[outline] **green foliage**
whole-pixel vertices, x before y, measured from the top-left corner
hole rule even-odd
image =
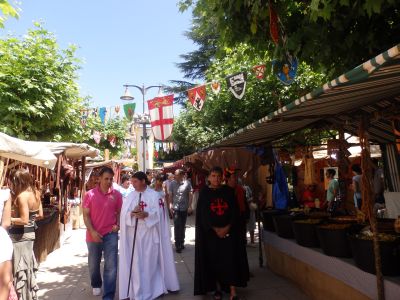
[[[207,72],[205,80],[219,79],[222,85],[220,94],[216,97],[209,88],[207,98],[201,112],[195,111],[190,105],[187,110],[181,112],[174,125],[173,138],[183,153],[190,153],[228,135],[233,132],[263,117],[269,113],[305,94],[327,80],[323,74],[313,72],[309,66],[304,63],[300,63],[297,76],[292,85],[288,86],[282,85],[271,72],[271,65],[272,55],[267,52],[260,52],[245,44],[241,44],[233,49],[225,48],[227,55],[223,58],[215,60]],[[226,89],[225,76],[241,71],[247,71],[248,77],[245,96],[240,100],[233,97],[231,92]],[[252,71],[252,67],[261,63],[266,63],[267,71],[263,80],[257,80]]]
[[[9,17],[18,18],[19,16],[18,12],[18,8],[14,5],[14,6],[9,3],[9,1],[5,0],[0,0],[0,28],[4,28],[4,23]]]
[[[287,43],[283,50],[288,50],[317,70],[327,73],[330,77],[338,75],[348,70],[399,43],[400,29],[400,1],[390,0],[314,0],[308,1],[276,0],[271,1],[276,9],[287,36]],[[226,47],[233,47],[237,44],[244,42],[251,45],[256,49],[274,51],[275,47],[270,38],[269,27],[269,0],[204,0],[192,1],[184,0],[179,3],[181,11],[193,7],[193,26],[191,31],[195,33],[218,32],[216,55]]]
[[[111,119],[103,124],[98,116],[97,117],[89,116],[85,127],[83,133],[79,142],[83,142],[93,146],[100,150],[103,157],[104,157],[104,150],[109,149],[111,158],[115,157],[120,158],[126,148],[124,143],[129,121],[125,118],[117,118]],[[100,143],[96,144],[93,138],[93,131],[99,131],[102,135]],[[111,145],[108,139],[111,135],[116,137],[116,143],[115,147],[111,146]]]
[[[74,57],[76,46],[71,46],[66,49],[60,49],[54,36],[37,23],[35,23],[35,28],[30,30],[24,37],[20,38],[10,36],[0,41],[0,112],[2,117],[0,121],[0,131],[23,139],[53,141],[74,141],[81,135],[82,131],[79,119],[84,100],[80,97],[76,80],[80,62]]]

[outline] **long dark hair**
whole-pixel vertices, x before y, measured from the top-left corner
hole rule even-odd
[[[32,176],[27,169],[21,168],[11,173],[10,179],[13,185],[13,193],[14,197],[18,197],[21,193],[28,190],[32,191],[35,195],[36,198],[37,196],[36,190]]]

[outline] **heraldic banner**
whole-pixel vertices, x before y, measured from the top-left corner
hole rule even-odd
[[[202,85],[188,90],[188,97],[191,103],[196,110],[201,111],[202,108],[204,104],[206,97],[206,89],[205,85]]]
[[[157,97],[151,100],[147,100],[150,116],[152,129],[155,139],[162,141],[166,140],[172,133],[174,119],[173,118],[173,101],[174,99],[173,95],[166,95],[168,96]]]
[[[128,103],[123,106],[125,115],[129,120],[132,120],[135,110],[136,103]]]

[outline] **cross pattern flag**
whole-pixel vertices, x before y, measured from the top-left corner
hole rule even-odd
[[[266,65],[262,64],[263,65],[258,65],[253,67],[253,70],[257,79],[263,79],[266,67]]]
[[[172,133],[174,119],[173,118],[173,103],[174,95],[166,95],[168,96],[156,97],[151,100],[147,100],[150,116],[152,129],[155,139],[162,141],[166,140]]]
[[[206,96],[206,89],[205,85],[203,85],[188,90],[188,97],[193,106],[196,110],[201,111],[202,108],[204,104]]]
[[[226,77],[227,86],[234,96],[238,99],[242,99],[245,93],[246,84],[247,76],[245,72],[240,72]]]

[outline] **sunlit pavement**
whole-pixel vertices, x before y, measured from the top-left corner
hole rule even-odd
[[[67,239],[60,249],[58,249],[49,255],[45,262],[41,263],[38,274],[39,294],[40,299],[68,300],[91,299],[101,299],[101,297],[96,297],[92,296],[87,264],[87,249],[85,241],[85,229],[73,230],[71,237]],[[247,288],[238,290],[239,295],[243,298],[248,300],[265,299],[274,300],[289,299],[304,300],[309,298],[302,293],[296,286],[287,280],[272,273],[266,267],[260,268],[258,248],[248,246],[248,252],[250,268],[253,275]],[[162,298],[167,300],[182,299],[212,299],[212,296],[193,296],[194,256],[194,232],[193,217],[189,217],[186,232],[186,241],[185,248],[181,254],[175,254],[176,266],[180,282],[181,290],[178,294],[168,294]],[[223,299],[229,299],[226,295]]]

